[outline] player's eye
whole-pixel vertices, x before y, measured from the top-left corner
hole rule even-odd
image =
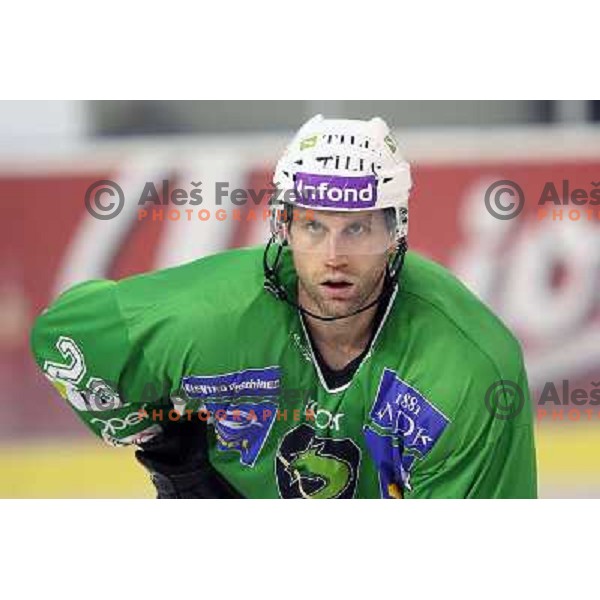
[[[323,227],[320,222],[312,221],[307,221],[304,225],[304,229],[310,233],[319,233],[323,231]]]
[[[346,229],[347,233],[354,236],[369,233],[370,227],[363,223],[357,222],[349,225]]]

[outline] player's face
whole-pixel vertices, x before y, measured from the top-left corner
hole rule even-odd
[[[324,316],[340,317],[361,308],[376,298],[381,290],[387,260],[394,247],[394,237],[387,227],[383,211],[364,211],[356,213],[308,210],[295,207],[289,237],[295,267],[299,280],[300,291],[312,306],[306,306]]]

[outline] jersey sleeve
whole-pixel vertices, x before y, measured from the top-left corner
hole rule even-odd
[[[147,362],[141,344],[130,341],[127,324],[122,316],[117,295],[117,283],[109,280],[94,280],[77,285],[65,292],[36,319],[31,334],[31,348],[37,364],[43,373],[85,424],[97,435],[112,445],[138,444],[149,440],[161,433],[161,426],[153,419],[159,409],[168,409],[168,382],[163,381]]]
[[[537,474],[533,422],[533,411],[525,368],[521,365],[521,371],[514,381],[493,379],[480,378],[478,383],[466,387],[460,408],[448,424],[432,452],[423,458],[416,457],[404,493],[404,498],[537,498]]]

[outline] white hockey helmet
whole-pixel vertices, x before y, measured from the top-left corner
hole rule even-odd
[[[321,115],[316,115],[303,125],[295,136],[278,162],[273,177],[273,184],[278,190],[278,201],[271,206],[271,232],[273,240],[282,245],[286,244],[288,236],[286,212],[292,204],[313,210],[346,211],[350,212],[391,208],[395,209],[396,241],[406,240],[408,229],[408,202],[412,184],[410,166],[400,155],[397,144],[384,120],[378,117],[366,121],[346,119],[326,119]]]

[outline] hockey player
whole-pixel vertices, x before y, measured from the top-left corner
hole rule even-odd
[[[520,345],[498,318],[445,268],[407,249],[411,175],[386,124],[379,117],[369,121],[324,119],[319,115],[302,126],[274,170],[278,201],[272,206],[271,237],[267,247],[230,250],[173,268],[114,281],[98,280],[79,284],[61,295],[36,321],[32,334],[33,352],[42,371],[94,432],[115,445],[136,444],[138,460],[149,470],[161,498],[236,497],[265,498],[431,498],[536,497],[537,491],[532,409]],[[492,404],[515,402],[515,389],[519,405],[510,418],[499,418]]]

